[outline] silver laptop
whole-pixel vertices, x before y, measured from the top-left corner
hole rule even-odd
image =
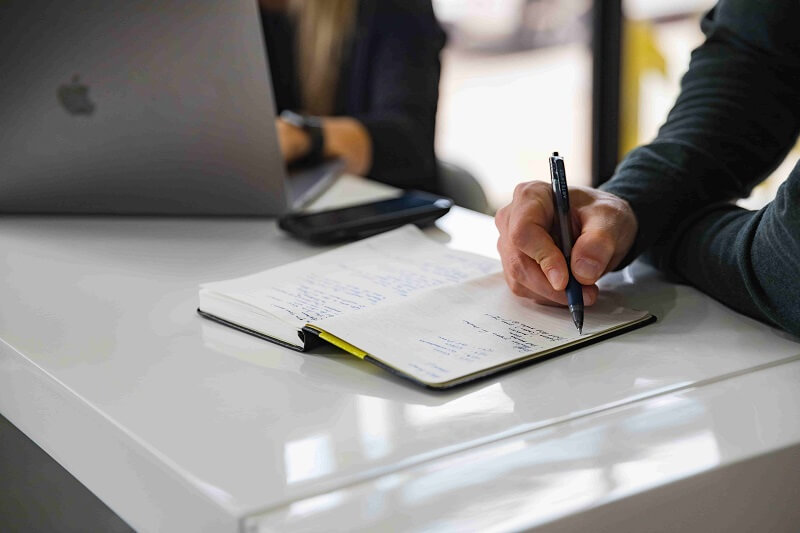
[[[277,142],[273,97],[256,0],[69,0],[4,0],[0,6],[0,213],[85,213],[199,215],[277,215],[308,202],[335,178],[342,165],[334,162],[289,179]]]

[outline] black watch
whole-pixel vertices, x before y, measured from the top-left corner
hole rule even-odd
[[[306,155],[302,158],[301,163],[314,164],[320,163],[323,159],[324,153],[324,134],[322,125],[322,121],[319,117],[304,115],[288,110],[284,110],[280,115],[281,119],[292,125],[302,129],[309,135],[310,141],[310,148]]]

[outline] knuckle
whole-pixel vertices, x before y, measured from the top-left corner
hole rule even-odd
[[[552,201],[552,195],[549,184],[539,181],[533,181],[518,184],[515,188],[513,204],[516,208],[515,217],[543,226],[547,225],[547,221],[552,219],[553,210]]]
[[[508,205],[498,210],[495,215],[494,221],[497,228],[501,231],[503,230],[507,220],[508,216]]]
[[[596,208],[597,212],[604,217],[603,218],[611,223],[618,221],[627,217],[629,210],[627,202],[619,198],[610,195],[597,203]]]
[[[555,259],[552,255],[550,255],[543,252],[537,255],[541,256],[535,259],[540,266],[543,272],[547,273],[551,269],[557,266]]]
[[[617,212],[617,210],[613,204],[613,203],[607,200],[595,202],[592,208],[593,217],[594,216],[601,219],[606,223],[614,218]]]
[[[533,181],[529,183],[529,190],[531,194],[539,195],[546,194],[550,194],[551,185],[543,181]]]
[[[519,182],[515,187],[513,193],[513,198],[518,199],[524,197],[526,193],[526,190],[529,186],[531,182]]]
[[[569,185],[570,204],[575,208],[580,208],[590,204],[596,200],[596,195],[594,193],[601,192],[586,186],[576,185]]]
[[[538,197],[544,194],[549,193],[550,189],[549,185],[541,181],[529,181],[520,183],[514,188],[514,198],[522,200],[526,200]]]

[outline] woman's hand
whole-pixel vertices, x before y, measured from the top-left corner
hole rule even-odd
[[[372,140],[368,131],[358,120],[348,117],[326,117],[321,119],[324,139],[323,156],[327,159],[338,158],[344,161],[348,173],[364,176],[369,170],[372,164]],[[291,163],[304,157],[311,149],[311,138],[303,129],[279,118],[276,123],[280,147],[286,162]]]
[[[306,155],[311,148],[311,140],[308,134],[302,129],[279,118],[277,118],[276,123],[279,145],[285,161],[291,163],[300,159]]]
[[[514,294],[534,299],[538,303],[552,305],[566,305],[565,289],[568,279],[566,260],[550,234],[553,223],[554,207],[550,183],[532,181],[516,186],[512,203],[498,211],[495,221],[500,233],[497,247],[502,260],[506,281]],[[612,194],[588,187],[570,187],[570,204],[574,234],[578,236],[572,249],[571,266],[573,275],[583,286],[583,296],[585,305],[592,305],[597,297],[598,290],[595,284],[602,275],[616,267],[627,254],[633,244],[638,228],[637,218],[626,201]]]

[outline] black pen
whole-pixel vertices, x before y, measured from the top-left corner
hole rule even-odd
[[[552,189],[555,205],[555,214],[554,219],[556,239],[566,260],[569,278],[566,289],[566,293],[569,310],[573,320],[580,334],[582,334],[582,330],[584,318],[584,305],[581,285],[574,277],[571,271],[570,265],[573,242],[569,200],[567,182],[563,157],[559,156],[558,152],[554,152],[549,159]]]

